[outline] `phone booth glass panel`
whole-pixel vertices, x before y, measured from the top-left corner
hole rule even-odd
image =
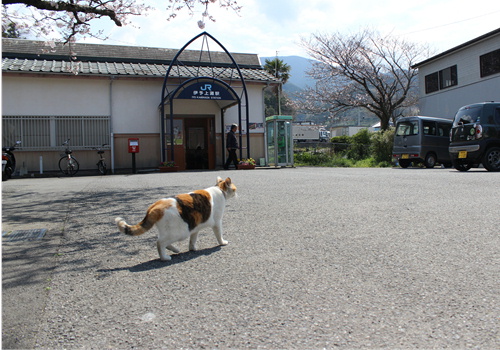
[[[293,166],[293,153],[292,118],[291,116],[273,116],[266,118],[266,131],[267,157],[267,164],[270,166]]]

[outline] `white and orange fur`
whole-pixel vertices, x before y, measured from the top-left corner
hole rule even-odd
[[[218,176],[216,185],[203,190],[199,190],[169,198],[162,198],[150,206],[143,220],[136,225],[128,225],[123,218],[118,217],[114,220],[120,231],[125,234],[135,236],[143,234],[156,225],[158,232],[157,248],[161,260],[165,261],[172,260],[166,248],[178,254],[179,250],[171,244],[190,237],[189,248],[192,252],[196,250],[196,243],[199,231],[211,227],[220,246],[229,244],[223,237],[222,221],[226,200],[236,195],[236,187],[229,178],[223,179]]]

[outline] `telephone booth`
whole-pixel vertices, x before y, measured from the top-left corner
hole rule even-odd
[[[266,132],[267,154],[267,165],[276,167],[283,166],[293,166],[293,153],[292,116],[283,116],[271,116],[266,118]]]

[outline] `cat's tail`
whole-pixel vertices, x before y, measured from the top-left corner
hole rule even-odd
[[[121,232],[128,235],[135,236],[141,235],[149,230],[154,224],[149,220],[147,215],[141,222],[136,225],[131,225],[127,224],[125,220],[120,217],[115,218],[115,222]]]
[[[172,206],[173,199],[164,199],[159,200],[148,208],[146,215],[142,221],[136,225],[131,225],[127,224],[123,218],[119,217],[115,218],[115,222],[121,232],[125,234],[133,236],[137,236],[142,234],[146,232],[154,226],[163,217],[165,210]]]

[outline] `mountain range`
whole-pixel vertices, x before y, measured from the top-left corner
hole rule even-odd
[[[283,87],[283,91],[291,93],[300,91],[304,89],[308,86],[315,86],[315,80],[311,78],[307,75],[307,71],[311,70],[313,60],[299,56],[277,56],[278,58],[291,67],[290,76],[289,80]],[[266,60],[274,60],[276,57],[261,57],[261,64],[264,65]]]

